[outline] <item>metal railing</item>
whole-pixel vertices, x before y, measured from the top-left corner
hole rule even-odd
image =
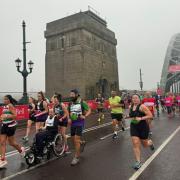
[[[8,91],[4,91],[0,92],[0,104],[4,103],[3,102],[3,97],[8,94],[12,95],[12,97],[18,101],[22,98],[23,94],[23,92]],[[38,97],[37,96],[37,92],[28,92],[28,96],[30,96],[34,98]]]

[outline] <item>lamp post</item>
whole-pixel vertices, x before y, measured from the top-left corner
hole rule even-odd
[[[140,83],[139,81],[141,92],[143,88],[142,73],[140,68]]]
[[[22,61],[22,60],[19,59],[19,58],[15,60],[16,66],[17,67],[17,71],[22,74],[23,78],[23,96],[21,100],[20,99],[20,103],[25,104],[28,102],[27,89],[27,77],[31,72],[32,74],[32,71],[34,63],[31,61],[28,62],[29,72],[27,71],[26,64],[27,66],[26,61],[26,44],[31,42],[26,42],[26,34],[25,29],[26,25],[24,20],[22,23],[23,33],[23,70],[21,71],[20,69]]]

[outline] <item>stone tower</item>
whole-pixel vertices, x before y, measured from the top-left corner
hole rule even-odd
[[[108,29],[106,21],[101,18],[90,10],[88,11],[82,12],[48,23],[45,31],[46,45],[45,71],[46,77],[46,92],[47,96],[51,96],[55,92],[60,92],[63,96],[67,96],[70,90],[76,88],[80,91],[81,96],[86,99],[91,99],[95,97],[98,92],[102,93],[105,97],[109,97],[111,89],[119,90],[118,71],[118,66],[116,53],[116,49],[117,41],[114,32]]]

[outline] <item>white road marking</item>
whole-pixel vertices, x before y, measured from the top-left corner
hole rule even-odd
[[[4,180],[8,180],[17,176],[18,175],[24,174],[25,173],[36,168],[46,164],[49,162],[53,161],[54,160],[58,158],[53,158],[50,160],[46,161],[34,166],[27,169],[25,169],[21,171],[11,175],[1,179]]]
[[[107,138],[112,136],[114,134],[113,133],[109,134],[99,139],[102,140],[103,140]],[[124,129],[126,130],[131,129],[129,128],[131,127],[127,127],[127,128]],[[121,130],[117,131],[119,132],[123,131]]]
[[[16,150],[6,153],[6,157],[10,157],[14,155],[18,154],[20,153]],[[25,147],[25,151],[29,150],[29,147]]]
[[[107,122],[109,123],[105,123],[100,125],[85,129],[83,132],[84,133],[90,132],[91,131],[96,130],[100,128],[102,128],[108,126],[112,124],[112,122]],[[18,154],[18,151],[16,150],[12,151],[11,151],[7,153],[6,152],[6,157],[10,157],[15,155]],[[70,138],[71,137],[69,133],[67,136],[67,138]],[[27,151],[29,148],[30,147],[26,147],[25,150]]]
[[[21,171],[6,177],[1,180],[8,180],[15,177],[19,175],[21,175],[38,167],[43,165],[56,159],[58,158],[54,158],[50,160],[49,160],[34,166],[28,169],[25,169]],[[112,124],[112,122],[108,122],[110,123],[107,123],[100,125],[85,129],[84,132],[84,133],[99,129],[100,128],[102,128],[108,126]],[[18,154],[18,151],[15,150],[15,151],[8,152],[6,155],[8,157],[14,156],[14,155]],[[70,134],[69,135],[68,133],[67,138],[70,138]],[[30,149],[28,148],[30,147],[26,147],[26,150]]]
[[[180,130],[180,126],[167,138],[161,145],[152,155],[148,160],[147,158],[147,160],[138,171],[137,171],[128,179],[131,180],[136,180],[142,173],[150,164],[158,155],[164,148],[172,139],[179,131]]]

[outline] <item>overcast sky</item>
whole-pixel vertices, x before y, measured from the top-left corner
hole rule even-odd
[[[14,60],[18,57],[22,58],[22,30],[21,26],[22,20],[25,20],[27,24],[27,40],[33,42],[27,45],[27,59],[32,60],[35,64],[33,72],[28,78],[28,90],[36,91],[45,89],[45,44],[44,31],[46,28],[46,23],[56,20],[80,11],[80,9],[83,11],[87,10],[88,6],[89,5],[96,9],[100,14],[101,17],[106,18],[108,24],[108,28],[115,32],[118,43],[117,52],[119,67],[119,74],[120,88],[139,89],[139,68],[142,68],[143,73],[144,89],[151,89],[155,88],[157,83],[160,79],[162,67],[168,44],[173,35],[180,32],[180,24],[179,20],[180,16],[180,0],[113,0],[109,1],[103,0],[0,0],[0,91],[22,91],[22,78],[20,74],[16,72]]]

